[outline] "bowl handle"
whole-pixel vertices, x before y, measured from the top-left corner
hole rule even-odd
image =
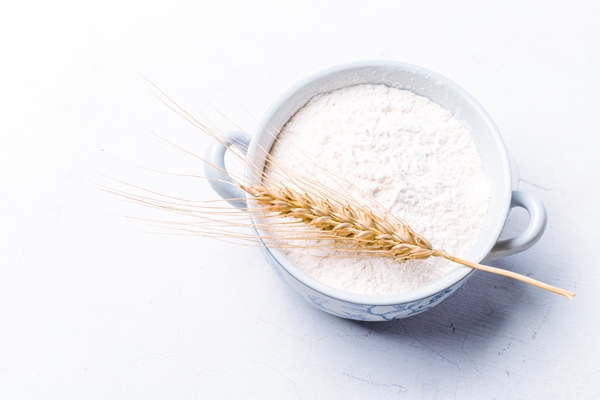
[[[204,156],[204,167],[205,175],[207,179],[214,191],[230,204],[238,208],[246,209],[246,194],[231,177],[225,165],[225,153],[232,145],[246,154],[250,140],[246,134],[239,132],[230,132],[223,135],[224,136],[220,141],[216,141],[206,149]]]
[[[541,237],[545,230],[547,223],[547,214],[544,205],[535,197],[528,193],[520,191],[513,191],[512,195],[510,208],[519,207],[525,208],[529,214],[529,223],[527,227],[523,232],[516,236],[508,239],[499,240],[485,259],[487,261],[514,254],[524,251],[534,245]]]

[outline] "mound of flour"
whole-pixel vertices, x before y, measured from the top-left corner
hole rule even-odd
[[[434,247],[463,258],[473,246],[487,212],[489,200],[489,189],[483,173],[480,157],[470,131],[448,111],[427,99],[411,92],[381,85],[358,85],[316,96],[288,121],[271,151],[273,174],[281,165],[319,181],[333,190],[350,193],[360,199],[365,194],[406,222],[417,232],[427,238]],[[404,292],[424,285],[446,274],[458,266],[436,256],[423,260],[395,261],[389,258],[311,248],[309,243],[306,248],[283,248],[289,260],[309,275],[327,285],[349,292],[376,295]]]

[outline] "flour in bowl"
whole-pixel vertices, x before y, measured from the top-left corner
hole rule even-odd
[[[318,181],[331,189],[360,198],[365,194],[411,226],[417,232],[429,240],[435,248],[463,258],[470,251],[480,231],[488,209],[489,191],[479,154],[470,130],[449,112],[431,101],[412,92],[382,85],[357,85],[316,96],[295,114],[284,127],[270,153],[273,161],[267,173],[273,176],[281,166]],[[458,266],[438,256],[423,260],[396,261],[390,258],[320,249],[308,244],[304,247],[281,249],[289,260],[308,275],[332,287],[353,293],[377,295],[405,292],[429,284]]]

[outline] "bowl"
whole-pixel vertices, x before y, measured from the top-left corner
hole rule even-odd
[[[273,103],[260,122],[251,138],[242,132],[229,132],[222,141],[215,142],[206,152],[205,173],[213,189],[233,206],[245,210],[247,194],[232,181],[224,161],[227,150],[233,146],[246,152],[245,183],[250,184],[260,179],[255,172],[263,170],[267,157],[265,150],[271,148],[277,134],[294,114],[316,95],[359,84],[380,84],[411,91],[430,100],[448,110],[471,130],[482,161],[485,176],[490,188],[490,204],[482,229],[467,259],[479,263],[524,251],[536,243],[545,231],[547,218],[543,204],[531,194],[513,189],[509,156],[501,136],[490,116],[472,96],[452,81],[434,72],[418,66],[394,61],[362,61],[335,66],[316,73],[304,79],[289,89]],[[381,321],[405,318],[428,310],[447,299],[463,286],[475,270],[462,266],[426,285],[411,291],[385,295],[365,295],[346,292],[328,286],[312,278],[290,262],[280,250],[261,240],[261,249],[265,258],[282,280],[313,306],[336,316],[363,321]],[[515,207],[523,207],[529,214],[528,226],[515,237],[499,240],[510,210]]]

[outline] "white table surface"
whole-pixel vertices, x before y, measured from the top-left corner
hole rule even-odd
[[[489,399],[597,399],[600,395],[600,280],[598,254],[600,163],[600,8],[591,1],[417,2],[394,1],[244,2],[41,2],[21,1],[0,4],[0,399],[9,399]],[[154,133],[198,154],[208,140],[153,96],[150,81],[200,117],[212,107],[228,117],[217,122],[224,130],[236,124],[248,132],[279,94],[308,74],[343,61],[389,59],[421,65],[454,80],[478,99],[497,123],[517,167],[518,187],[538,196],[548,208],[549,224],[543,239],[530,250],[492,263],[577,292],[573,301],[506,278],[477,273],[456,296],[432,310],[409,319],[386,323],[360,323],[333,317],[307,305],[278,280],[254,247],[239,247],[206,238],[154,234],[148,224],[119,215],[164,219],[164,214],[122,202],[96,189],[111,177],[172,194],[193,197],[213,196],[204,181],[155,172],[151,169],[187,174],[201,173],[201,161],[160,143]],[[516,231],[526,223],[526,214],[514,213],[509,230]]]

